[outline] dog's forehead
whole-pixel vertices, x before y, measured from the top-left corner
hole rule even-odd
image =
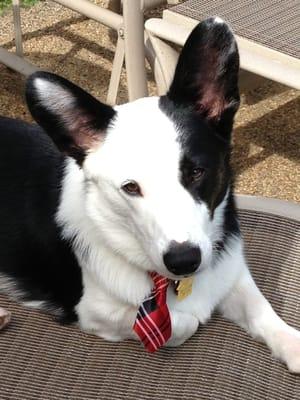
[[[117,115],[113,125],[113,132],[114,139],[119,141],[122,140],[126,141],[129,140],[139,145],[143,143],[150,145],[153,143],[162,144],[165,142],[175,142],[178,134],[173,123],[161,109],[159,105],[159,97],[147,97],[116,107]]]
[[[176,175],[180,164],[181,150],[180,142],[178,140],[178,132],[172,120],[160,109],[158,97],[140,99],[130,103],[116,107],[116,116],[111,126],[109,127],[105,141],[100,151],[99,157],[107,164],[111,164],[115,161],[118,165],[118,173],[128,174],[134,177],[142,177],[146,173],[153,176],[169,174]]]

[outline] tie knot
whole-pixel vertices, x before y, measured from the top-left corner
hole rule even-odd
[[[150,273],[150,277],[152,278],[154,285],[154,290],[160,291],[166,288],[169,284],[169,279],[160,275],[157,273],[153,271],[151,272]]]

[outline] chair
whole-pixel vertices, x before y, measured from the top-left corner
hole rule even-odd
[[[177,62],[178,54],[170,44],[183,46],[191,31],[198,22],[210,16],[218,15],[231,25],[235,33],[239,48],[242,73],[242,78],[256,77],[261,76],[300,90],[300,18],[298,1],[272,0],[233,0],[229,2],[225,0],[210,0],[205,2],[198,0],[188,0],[163,12],[163,19],[153,19],[147,20],[145,25],[148,36],[148,48],[152,47],[155,60],[155,66],[154,70],[160,94],[166,93]],[[244,78],[241,83],[247,87],[252,86],[255,80],[251,79],[247,83]]]
[[[12,320],[6,329],[0,332],[0,398],[7,400],[112,400],[153,400],[201,400],[265,399],[298,400],[300,392],[300,378],[289,373],[284,365],[273,359],[266,346],[255,341],[238,327],[218,316],[214,317],[207,325],[200,327],[197,333],[180,347],[160,349],[156,354],[148,354],[139,342],[127,341],[119,343],[109,343],[95,336],[83,333],[76,326],[62,326],[52,320],[50,316],[37,311],[27,309],[9,300],[4,296],[0,296],[0,305],[12,312]],[[300,205],[284,201],[246,196],[238,196],[237,201],[248,262],[257,283],[276,311],[289,323],[300,330],[300,275],[299,271],[300,255]]]
[[[117,95],[122,67],[125,59],[129,95],[129,99],[133,100],[140,97],[144,97],[148,95],[145,65],[144,36],[144,11],[167,2],[167,0],[110,0],[110,9],[106,9],[95,4],[87,0],[53,0],[62,5],[71,9],[108,27],[113,29],[118,33],[118,37],[107,98],[108,104],[115,104]],[[9,52],[5,49],[0,47],[0,61],[12,69],[27,76],[38,69],[23,57],[21,24],[20,11],[20,0],[13,0],[13,9],[14,25],[16,45],[16,54]],[[123,15],[120,13],[123,8]]]

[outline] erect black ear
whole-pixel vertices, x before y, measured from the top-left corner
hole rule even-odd
[[[65,79],[54,74],[46,72],[37,72],[28,77],[26,88],[26,98],[29,109],[33,117],[45,130],[57,146],[59,150],[75,158],[79,165],[81,165],[88,150],[102,139],[106,129],[116,113],[113,108],[102,103],[77,86]]]
[[[179,106],[187,106],[192,108],[197,113],[208,121],[216,126],[220,133],[229,135],[232,128],[234,114],[238,110],[239,102],[238,78],[239,66],[239,56],[236,42],[232,32],[228,26],[220,18],[216,17],[207,19],[197,25],[190,35],[185,44],[180,55],[173,80],[167,95],[173,102]]]

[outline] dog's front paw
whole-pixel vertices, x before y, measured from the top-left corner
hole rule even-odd
[[[183,313],[176,311],[172,311],[171,313],[172,335],[166,344],[166,346],[171,347],[175,347],[180,345],[188,339],[197,331],[199,324],[199,320],[192,315]]]
[[[0,330],[4,328],[10,321],[11,317],[11,313],[8,311],[0,307]]]
[[[280,332],[278,335],[280,345],[280,349],[278,353],[279,358],[284,362],[285,362],[290,372],[300,374],[300,332],[294,329],[290,329],[292,330]]]

